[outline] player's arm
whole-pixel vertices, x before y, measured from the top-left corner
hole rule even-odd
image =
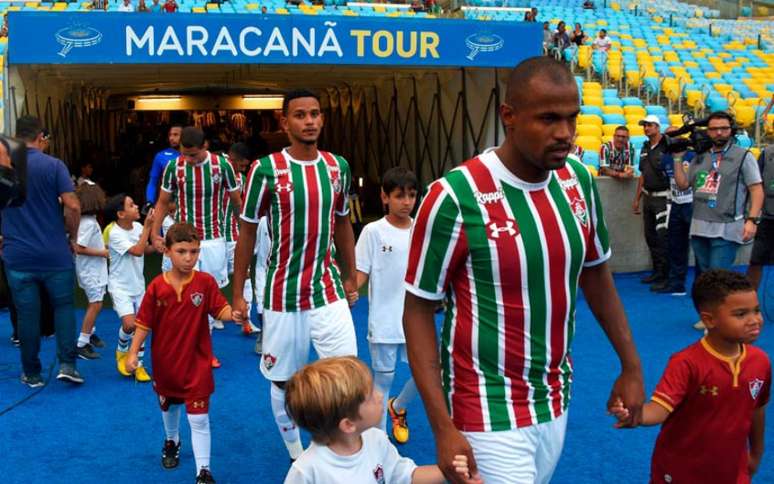
[[[749,460],[748,469],[751,476],[756,472],[760,463],[764,450],[765,411],[766,405],[754,409],[749,438]]]
[[[234,271],[232,283],[233,304],[233,308],[237,315],[246,315],[247,311],[247,305],[243,295],[245,282],[248,276],[249,266],[253,255],[258,224],[242,219],[239,222],[239,236],[235,247],[234,260]],[[231,319],[237,322],[242,322],[242,319]]]
[[[234,213],[238,214],[241,213],[242,201],[241,194],[241,190],[237,189],[229,192],[229,195],[231,203],[234,208]]]
[[[345,291],[350,304],[354,304],[357,298],[356,266],[355,261],[355,243],[354,234],[349,215],[335,215],[334,240],[337,249],[336,253],[342,273],[342,277]]]
[[[592,312],[614,348],[619,358],[621,366],[621,373],[614,384],[608,404],[610,408],[616,398],[620,398],[631,414],[629,420],[624,423],[628,426],[635,426],[639,424],[641,416],[641,411],[645,396],[641,365],[623,307],[617,292],[607,262],[583,268],[580,278],[580,285]]]
[[[156,200],[156,190],[165,167],[165,163],[159,154],[154,158],[149,175],[149,180],[146,189],[146,202],[153,204]]]
[[[640,175],[637,185],[634,199],[632,205],[632,209],[634,214],[640,214],[640,202],[642,194],[643,187],[644,181],[644,177]]]
[[[406,346],[413,377],[423,401],[428,419],[436,439],[440,465],[445,460],[452,462],[452,456],[465,455],[472,464],[472,472],[476,472],[471,446],[454,425],[446,405],[446,399],[441,384],[440,362],[434,316],[438,301],[418,297],[407,290],[405,299],[404,318],[404,330],[406,338]],[[452,483],[465,483],[464,479],[457,474],[452,464],[442,472]],[[444,459],[440,456],[449,456],[449,459]]]
[[[427,465],[416,467],[412,475],[411,484],[442,484],[447,482],[443,474],[437,465]],[[467,464],[467,460],[462,456],[457,456],[455,463],[455,470],[462,480],[461,482],[468,484],[479,484],[483,482],[478,476],[471,478]]]
[[[369,274],[358,270],[356,272],[356,279],[357,289],[359,290],[368,282],[369,278]]]
[[[151,230],[151,242],[153,246],[158,252],[163,253],[164,247],[164,241],[161,232],[164,217],[168,212],[169,203],[171,198],[170,193],[163,189],[161,189],[155,207],[155,213],[159,214],[159,216],[154,218]]]
[[[131,345],[125,361],[125,367],[129,372],[136,370],[139,364],[138,353],[150,331],[137,323]]]

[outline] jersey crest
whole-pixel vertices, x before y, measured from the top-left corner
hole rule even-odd
[[[195,307],[199,307],[200,306],[202,302],[204,297],[202,293],[193,293],[191,296],[191,300]]]
[[[756,378],[748,382],[748,384],[751,396],[755,400],[760,392],[764,382],[757,378]]]

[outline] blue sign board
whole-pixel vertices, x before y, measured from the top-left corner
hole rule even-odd
[[[189,14],[38,12],[10,12],[8,62],[12,64],[313,64],[462,67],[512,67],[524,58],[542,54],[542,25],[535,23],[507,22],[488,22],[448,19],[400,19],[372,17],[238,14]]]

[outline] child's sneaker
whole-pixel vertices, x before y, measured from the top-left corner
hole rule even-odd
[[[71,383],[80,384],[84,383],[84,379],[80,374],[75,368],[75,367],[68,364],[61,364],[60,367],[59,372],[56,378],[61,381],[66,381]]]
[[[116,364],[118,372],[122,375],[128,377],[132,374],[126,370],[125,365],[125,360],[127,356],[127,352],[116,351],[115,355],[116,359]]]
[[[104,348],[106,344],[102,341],[100,337],[95,334],[90,335],[90,340],[89,342],[93,347],[98,348]]]
[[[196,479],[196,484],[215,484],[215,480],[209,470],[203,467],[200,471]]]
[[[162,450],[162,457],[161,461],[162,465],[165,469],[171,469],[177,467],[179,464],[179,457],[181,445],[179,441],[177,444],[172,440],[165,440],[163,449]]]
[[[392,421],[392,434],[396,442],[400,444],[406,443],[409,439],[409,429],[407,423],[407,410],[404,409],[398,412],[394,409],[393,405],[395,397],[388,399],[388,404],[387,406],[390,417]]]
[[[221,364],[217,357],[213,355],[211,362],[211,367],[214,368],[220,368],[221,366]]]
[[[92,360],[100,358],[100,356],[93,348],[91,344],[87,344],[77,348],[77,353],[79,358],[87,360]]]
[[[134,374],[135,380],[138,382],[151,382],[151,378],[144,366],[140,366],[135,370]]]
[[[219,320],[214,320],[212,324],[212,326],[214,329],[223,330],[225,327],[223,321]]]

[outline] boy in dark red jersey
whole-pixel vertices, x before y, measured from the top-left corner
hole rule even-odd
[[[165,236],[166,254],[172,262],[172,270],[156,277],[148,287],[136,318],[136,333],[126,360],[126,367],[133,370],[138,364],[137,353],[148,334],[152,331],[153,386],[159,397],[166,435],[162,456],[162,467],[173,468],[178,465],[180,448],[179,427],[181,404],[185,404],[191,431],[193,452],[195,457],[197,472],[196,483],[214,483],[209,467],[210,462],[209,396],[215,391],[211,365],[212,349],[208,318],[231,320],[235,316],[213,277],[208,274],[194,270],[199,255],[200,243],[196,230],[189,224],[178,223],[171,226]]]
[[[702,274],[695,283],[692,292],[694,304],[708,333],[698,342],[672,356],[650,402],[644,405],[641,425],[663,425],[656,442],[651,464],[651,483],[699,483],[732,484],[748,483],[759,466],[763,451],[765,420],[765,407],[769,399],[771,380],[771,367],[769,359],[763,351],[750,345],[758,338],[763,321],[755,288],[744,275],[724,270],[712,270]],[[628,416],[628,411],[619,400],[609,409],[620,421]]]

